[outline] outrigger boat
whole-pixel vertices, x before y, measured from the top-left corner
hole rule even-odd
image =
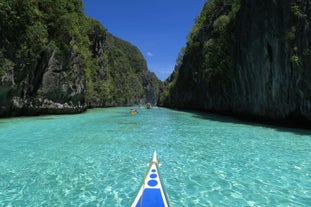
[[[164,190],[161,182],[158,170],[158,165],[157,155],[156,151],[154,151],[153,158],[150,164],[142,185],[134,201],[131,206],[132,207],[169,207],[169,204]]]

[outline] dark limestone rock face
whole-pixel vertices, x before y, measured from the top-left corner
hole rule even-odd
[[[153,105],[157,105],[158,97],[160,89],[161,82],[158,79],[155,74],[149,71],[146,71],[141,77],[141,83],[143,87],[145,96],[145,98],[144,102],[146,103],[150,103]]]
[[[310,1],[270,1],[243,1],[238,16],[238,22],[236,30],[235,63],[233,83],[234,98],[233,107],[234,111],[242,113],[277,119],[289,118],[293,117],[311,120],[311,90],[310,86],[311,80],[311,58],[310,54],[311,42],[311,31],[310,18],[311,12]],[[294,8],[299,9],[300,14],[295,13]]]
[[[299,121],[304,124],[311,122],[311,1],[289,0],[291,1],[274,0],[250,1],[246,0],[236,1],[226,1],[231,3],[224,4],[220,1],[212,0],[206,3],[189,36],[187,45],[171,77],[165,82],[165,86],[160,96],[160,105],[176,108],[188,108],[236,115],[246,117],[253,117],[264,120],[293,123]]]
[[[154,74],[148,71],[146,62],[139,49],[130,43],[120,39],[111,34],[97,21],[87,17],[83,14],[80,0],[66,1],[63,6],[53,1],[43,1],[35,4],[28,1],[23,2],[24,6],[14,0],[4,2],[0,10],[0,113],[0,117],[49,114],[80,113],[91,107],[126,106],[148,102],[156,103],[160,82]]]
[[[69,112],[71,107],[73,113],[82,111],[86,109],[85,97],[86,89],[86,83],[84,71],[84,63],[81,57],[73,49],[71,52],[69,64],[70,69],[64,67],[62,62],[58,60],[56,51],[54,50],[51,54],[48,63],[47,67],[42,77],[42,84],[39,90],[39,96],[45,97],[49,97],[50,102],[58,103],[65,111],[68,110]]]
[[[0,88],[1,103],[0,116],[36,115],[41,114],[76,113],[86,110],[85,97],[85,79],[83,67],[83,63],[80,56],[73,50],[71,51],[71,55],[68,61],[69,65],[57,54],[56,50],[48,49],[42,53],[40,59],[29,66],[21,64],[6,69],[4,74],[1,79]]]
[[[108,70],[107,65],[109,64],[105,62],[104,53],[109,48],[105,48],[105,43],[107,40],[107,32],[105,28],[103,26],[96,22],[94,26],[89,30],[88,35],[89,39],[91,43],[90,51],[92,52],[93,56],[93,57],[96,61],[98,68],[99,66],[98,78],[102,80],[107,81],[108,79]]]
[[[229,18],[231,10],[231,5],[214,5],[211,8],[207,2],[200,15],[188,38],[187,45],[182,53],[181,58],[177,64],[173,73],[165,82],[163,91],[160,97],[160,105],[174,108],[193,109],[218,112],[227,112],[231,110],[231,80],[230,80],[232,65],[229,63],[232,62],[231,50],[233,43],[231,39],[232,34],[224,35],[224,32],[216,29],[215,22],[221,17]],[[226,30],[232,32],[232,26]]]

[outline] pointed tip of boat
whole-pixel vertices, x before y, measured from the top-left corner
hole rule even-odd
[[[158,170],[158,166],[157,153],[155,149],[154,152],[152,160],[150,163],[149,167],[144,177],[144,180],[136,197],[135,198],[134,202],[132,203],[131,207],[149,207],[153,206],[160,207],[169,207],[167,196],[163,188],[162,184]]]
[[[153,158],[152,162],[154,163],[158,163],[157,158],[157,153],[155,149],[154,151]]]

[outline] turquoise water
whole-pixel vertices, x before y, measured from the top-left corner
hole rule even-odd
[[[72,115],[0,119],[0,206],[105,206],[109,207],[120,206],[130,206],[141,184],[146,168],[146,163],[150,160],[155,149],[162,164],[160,171],[172,207],[196,206],[311,206],[311,131],[270,127],[238,122],[233,119],[207,114],[174,111],[166,109],[138,109],[138,115],[130,115],[128,108],[91,109],[84,114]]]

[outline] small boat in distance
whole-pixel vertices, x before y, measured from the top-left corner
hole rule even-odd
[[[147,103],[146,106],[147,109],[151,109],[151,103]]]
[[[131,206],[132,207],[169,207],[169,204],[164,190],[161,182],[158,170],[158,164],[157,155],[156,151],[154,151],[153,158],[151,162],[150,163],[149,168],[146,174],[142,185],[134,201]]]
[[[133,109],[131,109],[131,114],[133,115],[137,114],[137,110]]]

